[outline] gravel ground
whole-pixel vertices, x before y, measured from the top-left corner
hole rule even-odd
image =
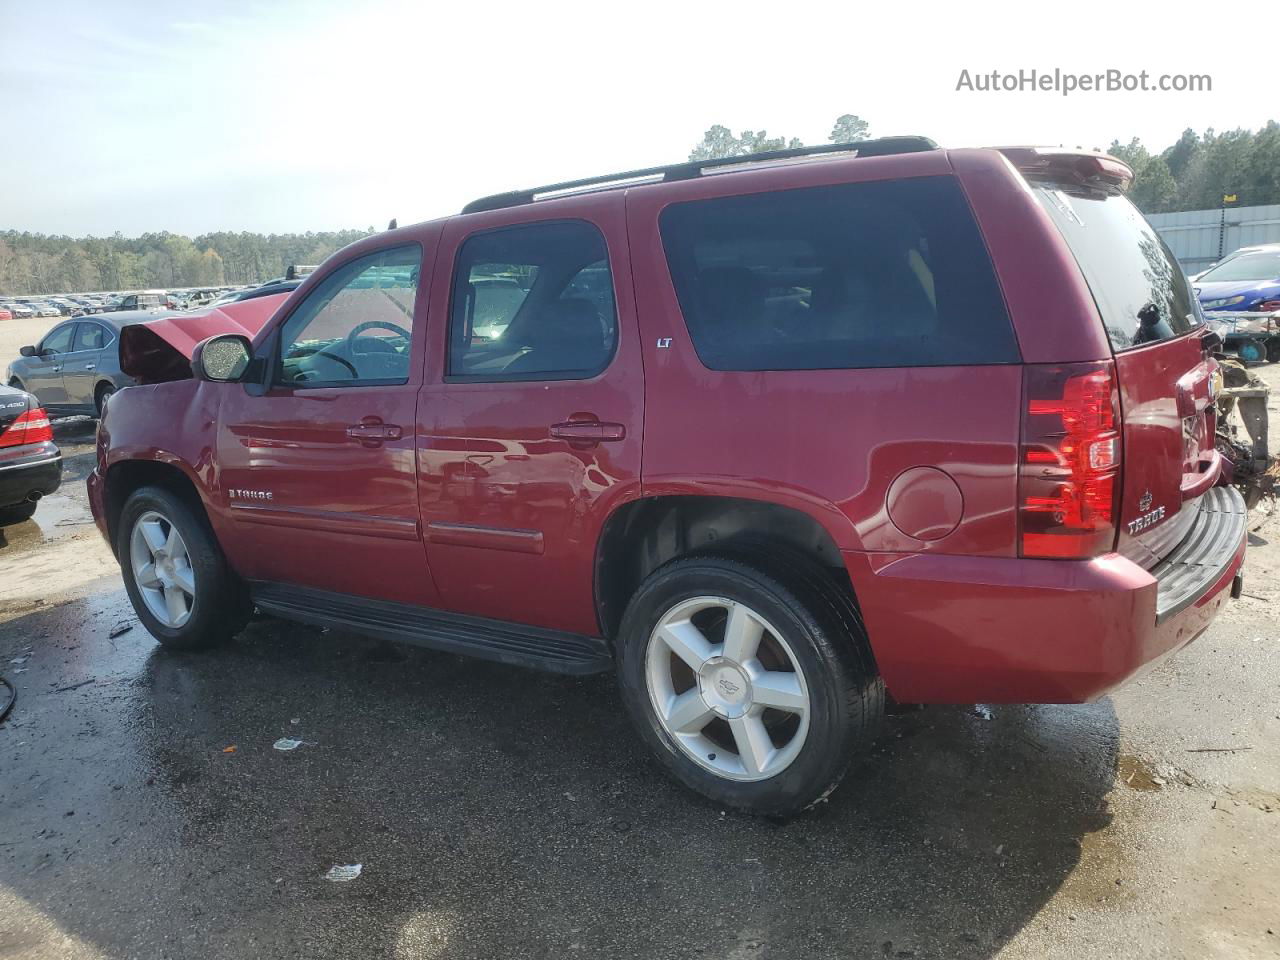
[[[15,712],[0,728],[0,958],[359,957],[1034,958],[1280,956],[1280,628],[1277,624],[1280,519],[1255,515],[1243,597],[1196,643],[1113,696],[1092,705],[929,709],[893,716],[877,751],[814,813],[782,825],[725,813],[669,782],[629,730],[610,677],[555,677],[261,619],[230,647],[202,655],[164,654],[134,619],[113,562],[87,516],[82,481],[92,462],[92,421],[62,420],[56,429],[67,456],[63,491],[43,503],[36,520],[0,534],[0,669],[20,690]],[[348,883],[323,879],[334,864],[363,867]],[[280,737],[304,741],[290,753],[272,748]],[[1280,389],[1280,365],[1261,372]]]

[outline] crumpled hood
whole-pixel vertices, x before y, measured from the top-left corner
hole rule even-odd
[[[286,299],[288,294],[266,296],[192,312],[161,315],[154,320],[122,327],[119,343],[120,366],[123,372],[143,383],[154,383],[185,379],[191,377],[190,360],[195,345],[214,335],[230,333],[242,334],[252,340]]]

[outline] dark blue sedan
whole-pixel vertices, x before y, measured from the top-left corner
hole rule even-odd
[[[1194,282],[1195,290],[1207,320],[1223,338],[1226,346],[1236,351],[1244,361],[1280,360],[1280,243],[1241,249],[1201,275]]]

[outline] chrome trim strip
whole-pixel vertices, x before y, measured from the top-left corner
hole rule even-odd
[[[28,461],[24,461],[8,464],[0,464],[0,471],[17,469],[35,467],[50,463],[60,462],[62,459],[61,453],[56,455],[38,460]]]

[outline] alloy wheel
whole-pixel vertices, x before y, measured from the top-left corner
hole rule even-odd
[[[646,654],[646,680],[652,708],[661,726],[686,756],[715,775],[738,781],[759,781],[778,775],[796,759],[808,733],[811,705],[807,683],[789,642],[763,616],[743,603],[725,598],[705,596],[684,600],[666,612],[651,633]]]
[[[195,578],[186,544],[176,526],[158,511],[150,510],[140,515],[134,525],[130,539],[130,557],[132,570],[138,590],[150,613],[165,627],[180,628],[190,617],[196,596]]]

